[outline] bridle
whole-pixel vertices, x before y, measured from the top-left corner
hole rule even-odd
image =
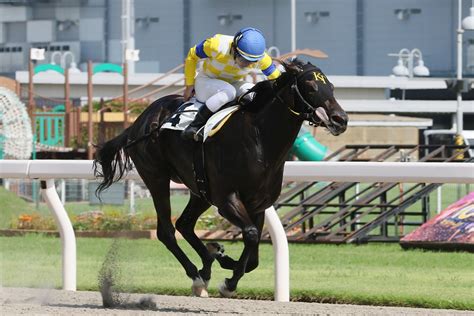
[[[289,92],[294,96],[296,96],[298,101],[304,105],[304,110],[299,112],[290,106],[292,104],[286,105],[289,111],[296,116],[308,121],[310,125],[320,126],[322,122],[318,124],[311,120],[314,116],[315,110],[321,106],[315,107],[308,102],[301,93],[298,84],[298,80],[305,76],[310,72],[314,72],[315,68],[311,68],[302,72],[295,76],[293,81],[290,86],[291,91]],[[276,98],[281,104],[286,104],[282,98],[281,95],[287,86],[284,87],[274,94]],[[297,103],[293,102],[293,106]]]
[[[281,95],[288,86],[286,85],[280,89],[276,87],[278,91],[274,91],[274,99],[278,100],[281,104],[286,105],[290,113],[303,120],[307,120],[309,123],[309,125],[320,126],[324,123],[320,120],[316,123],[314,119],[315,114],[316,110],[323,106],[318,106],[314,107],[307,101],[301,93],[298,84],[298,80],[305,76],[310,72],[314,72],[317,68],[311,68],[300,73],[294,76],[293,81],[290,86],[291,91],[290,92],[292,95],[297,97],[299,101],[303,104],[305,108],[304,111],[297,111],[289,104],[282,99]],[[239,97],[237,101],[238,104],[243,104],[241,103],[245,96],[255,91],[255,85],[254,88],[250,89]],[[278,85],[276,78],[275,82],[274,87]],[[294,101],[293,104],[297,104]]]

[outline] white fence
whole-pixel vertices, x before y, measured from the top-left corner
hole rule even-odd
[[[286,162],[284,176],[284,181],[325,181],[348,182],[365,182],[440,183],[457,183],[470,184],[474,183],[474,166],[469,163],[432,163],[410,162]],[[59,227],[62,244],[63,289],[76,291],[76,245],[74,232],[70,221],[56,191],[53,179],[95,179],[92,170],[92,161],[62,160],[0,160],[0,178],[40,179],[42,195],[53,213]],[[272,207],[266,210],[265,218],[271,237],[274,249],[275,267],[275,301],[289,301],[289,260],[288,245],[284,230],[274,209]],[[139,179],[137,172],[131,172],[125,179]]]

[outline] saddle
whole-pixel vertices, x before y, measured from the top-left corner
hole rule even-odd
[[[169,129],[182,131],[192,122],[199,109],[204,104],[193,98],[187,102],[183,103],[169,119],[161,127],[161,129]],[[238,110],[239,106],[233,101],[227,104],[220,110],[211,116],[211,117],[199,132],[203,134],[203,143],[209,137],[214,136],[225,124],[234,112]]]

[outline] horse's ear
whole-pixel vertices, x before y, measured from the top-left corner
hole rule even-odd
[[[293,59],[282,60],[281,63],[285,68],[286,72],[296,75],[301,72],[303,71],[303,69],[300,64],[300,63],[297,58],[291,58]]]

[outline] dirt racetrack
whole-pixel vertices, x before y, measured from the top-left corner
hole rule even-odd
[[[201,298],[176,296],[133,294],[126,294],[127,300],[134,303],[146,297],[148,302],[152,301],[155,304],[148,304],[148,310],[139,309],[129,304],[120,309],[103,309],[102,304],[102,299],[99,292],[91,292],[81,291],[75,292],[47,289],[13,288],[0,288],[0,315],[7,315],[134,315],[158,314],[163,315],[187,315],[196,314],[219,315],[251,314],[258,315],[389,315],[474,315],[474,312],[447,310],[434,310],[411,308],[325,304],[294,302],[284,303],[278,302],[212,298]]]

